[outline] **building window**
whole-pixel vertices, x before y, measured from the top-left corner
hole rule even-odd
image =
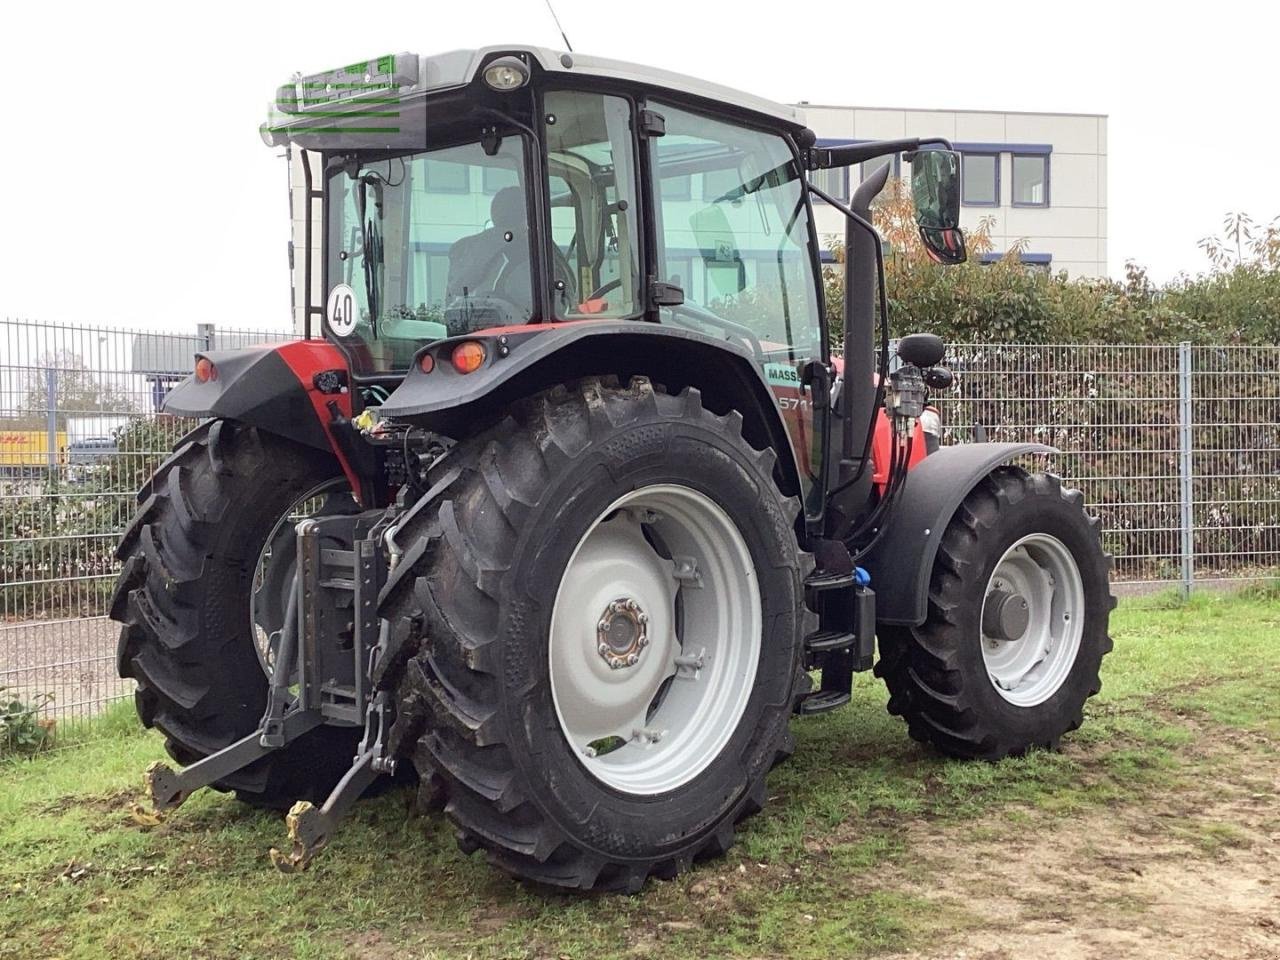
[[[667,250],[665,259],[667,280],[680,288],[689,299],[696,300],[703,296],[702,287],[695,286],[694,267],[694,257]]]
[[[463,163],[428,158],[424,161],[427,191],[434,193],[467,193],[471,192],[470,181],[470,167]]]
[[[484,167],[483,172],[483,193],[493,195],[504,187],[520,185],[517,172],[513,169],[498,167]]]
[[[736,166],[734,167],[724,167],[704,172],[701,176],[702,182],[702,200],[708,203],[716,202],[737,190],[742,184],[744,178]]]
[[[1022,252],[1019,258],[1022,265],[1030,273],[1042,273],[1048,275],[1052,273],[1052,255],[1043,253]],[[979,262],[985,266],[1000,261],[1005,254],[998,252],[989,252],[980,255]]]
[[[965,206],[998,206],[1000,193],[999,188],[999,154],[962,153],[962,201]]]
[[[1049,157],[1041,155],[1023,155],[1013,154],[1012,159],[1012,202],[1014,206],[1049,206]]]
[[[847,202],[849,198],[849,180],[847,167],[837,167],[810,171],[810,182],[834,198],[843,202]],[[814,198],[820,202],[826,202],[814,193]]]
[[[664,200],[691,200],[693,177],[690,173],[682,175],[668,176],[661,178],[661,195]]]
[[[860,164],[861,172],[860,182],[865,182],[872,173],[884,166],[891,164],[890,178],[899,178],[901,174],[901,157],[898,153],[891,156],[878,157]]]

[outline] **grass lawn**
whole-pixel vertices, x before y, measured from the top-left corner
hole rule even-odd
[[[279,875],[268,863],[267,849],[285,840],[282,819],[205,790],[157,826],[147,827],[130,816],[146,764],[164,755],[157,736],[137,731],[129,707],[103,719],[109,738],[30,760],[0,763],[0,957],[548,957],[552,958],[774,956],[825,958],[920,950],[999,922],[962,894],[970,854],[1015,861],[1028,836],[1059,836],[1083,857],[1114,858],[1158,806],[1163,812],[1151,835],[1189,862],[1228,865],[1277,822],[1261,800],[1254,820],[1213,809],[1220,800],[1247,804],[1280,767],[1280,592],[1201,596],[1185,604],[1165,596],[1123,602],[1113,618],[1114,652],[1105,663],[1103,691],[1062,751],[991,764],[944,761],[908,739],[903,724],[885,714],[883,686],[861,675],[854,704],[825,718],[795,721],[799,750],[769,781],[770,805],[744,827],[730,856],[629,898],[556,894],[516,883],[475,857],[461,855],[443,818],[411,816],[405,791],[361,804],[332,844],[304,875]],[[1104,905],[1117,916],[1141,917],[1159,906],[1150,890],[1110,885]],[[1032,898],[1022,898],[1017,924],[1039,923]],[[1107,840],[1106,824],[1128,824]]]

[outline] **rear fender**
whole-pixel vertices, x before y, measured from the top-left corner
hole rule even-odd
[[[644,376],[676,393],[687,386],[699,389],[709,410],[737,409],[742,415],[744,436],[757,448],[774,448],[785,493],[800,493],[800,466],[776,396],[753,353],[733,342],[668,325],[631,321],[590,320],[484,330],[430,344],[418,353],[410,372],[380,408],[381,414],[411,421],[454,438],[471,434],[505,413],[515,401],[552,386],[591,375]],[[479,369],[467,374],[458,373],[450,359],[454,348],[463,340],[483,343],[486,356]],[[425,356],[431,357],[429,374],[421,368]]]
[[[927,618],[928,589],[938,549],[946,527],[969,492],[996,467],[1024,454],[1055,452],[1053,448],[1039,443],[975,443],[944,447],[924,458],[909,471],[901,493],[890,513],[884,533],[861,564],[870,572],[877,599],[876,620],[881,623],[919,625]]]
[[[201,383],[192,375],[177,386],[164,400],[164,413],[205,418],[209,417],[239,421],[304,445],[331,453],[338,461],[359,497],[366,486],[336,436],[332,410],[349,420],[353,413],[347,365],[340,351],[329,342],[312,340],[234,350],[215,350],[197,353],[196,358],[207,358],[214,366],[217,377]],[[317,374],[333,371],[336,377],[325,378],[327,391],[317,386]]]

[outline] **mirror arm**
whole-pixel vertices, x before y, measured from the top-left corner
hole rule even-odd
[[[822,169],[847,166],[895,153],[914,153],[924,146],[939,145],[948,150],[952,149],[950,142],[944,138],[909,138],[897,140],[873,141],[822,148],[814,148],[809,151],[809,169]]]

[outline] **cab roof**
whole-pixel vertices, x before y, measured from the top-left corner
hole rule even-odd
[[[798,131],[805,127],[798,109],[716,83],[644,65],[527,45],[495,45],[477,49],[456,50],[428,56],[406,53],[389,55],[308,76],[296,75],[290,83],[279,88],[270,121],[262,126],[264,140],[273,145],[307,135],[328,132],[339,133],[357,115],[374,116],[374,111],[359,109],[380,102],[401,104],[471,85],[483,67],[498,56],[515,55],[550,75],[585,76],[632,84],[654,91],[665,91],[731,107]]]

